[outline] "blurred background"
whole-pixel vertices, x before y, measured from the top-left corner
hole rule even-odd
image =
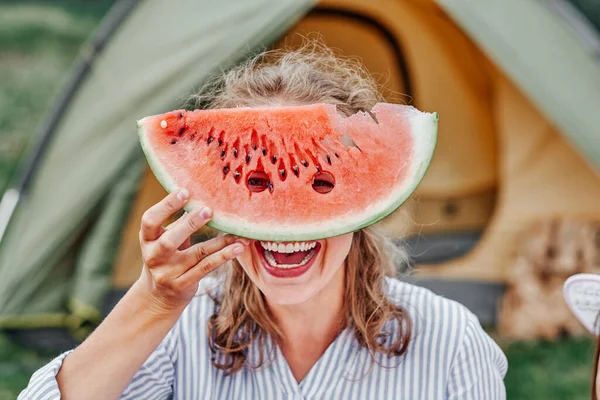
[[[140,215],[165,194],[149,171],[135,135],[135,119],[180,107],[211,73],[227,68],[263,48],[300,45],[303,36],[316,35],[346,56],[359,57],[380,83],[387,99],[440,113],[440,136],[433,164],[410,205],[381,222],[384,229],[408,245],[414,270],[406,279],[468,305],[506,352],[510,366],[506,380],[508,399],[589,399],[595,342],[572,317],[561,296],[562,284],[569,275],[581,272],[600,273],[600,0],[364,0],[282,1],[137,0],[49,1],[0,2],[0,185],[4,194],[0,210],[0,399],[14,399],[36,369],[89,334],[139,274],[141,263],[137,239]],[[197,240],[213,234],[203,230]]]

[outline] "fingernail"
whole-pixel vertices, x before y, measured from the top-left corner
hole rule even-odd
[[[181,189],[177,195],[177,198],[181,201],[185,201],[189,196],[189,192],[187,189],[183,188],[184,189]]]
[[[242,246],[235,246],[233,249],[233,254],[237,255],[241,254],[244,250],[244,247]]]
[[[200,211],[200,216],[204,219],[209,219],[212,215],[212,211],[210,208],[206,207]]]

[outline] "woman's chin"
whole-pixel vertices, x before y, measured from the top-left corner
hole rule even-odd
[[[289,287],[291,286],[284,287],[276,285],[266,285],[262,291],[268,303],[286,306],[303,304],[313,298],[320,289],[317,287],[312,287],[315,285],[301,285],[294,287]]]
[[[320,287],[319,276],[313,276],[312,271],[294,278],[280,278],[276,277],[262,269],[258,272],[261,275],[259,280],[255,282],[268,301],[273,304],[286,305],[302,304],[310,299],[318,292]],[[313,268],[319,266],[315,265]]]

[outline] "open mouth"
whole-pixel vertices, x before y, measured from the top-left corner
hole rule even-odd
[[[311,242],[272,242],[256,241],[255,246],[260,257],[264,268],[270,274],[276,277],[287,278],[300,276],[306,272],[312,265],[321,247],[319,243],[315,241]]]

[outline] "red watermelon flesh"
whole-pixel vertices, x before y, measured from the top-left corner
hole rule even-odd
[[[188,111],[180,110],[145,118],[137,122],[140,139],[150,165],[161,184],[169,191],[184,187],[191,191],[190,210],[208,206],[215,212],[210,226],[223,231],[255,239],[279,241],[308,240],[338,235],[356,230],[374,223],[391,213],[407,199],[421,180],[430,162],[437,137],[437,113],[423,113],[409,106],[380,103],[373,108],[372,115],[360,112],[347,118],[339,114],[334,105],[319,104],[303,106],[270,108],[244,108]]]

